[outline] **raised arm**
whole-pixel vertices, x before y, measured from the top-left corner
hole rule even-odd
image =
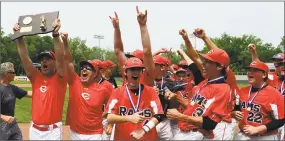
[[[180,56],[186,61],[188,66],[193,63],[193,62],[185,52],[181,49],[180,49],[177,51]]]
[[[117,14],[115,11],[115,16],[113,19],[110,15],[109,18],[111,19],[114,29],[114,51],[116,56],[117,62],[118,60],[118,65],[122,73],[124,71],[123,67],[127,59],[124,52],[123,44],[121,36],[121,33],[119,25],[119,19]]]
[[[19,37],[21,38],[16,39],[16,42],[18,53],[21,59],[22,63],[24,67],[24,69],[28,78],[31,78],[36,71],[36,67],[33,64],[31,59],[30,59],[28,50],[25,44],[25,42],[23,38],[24,37]],[[13,30],[15,31],[13,32],[20,30],[20,26],[17,24],[15,24]]]
[[[252,61],[259,61],[258,55],[256,49],[256,45],[254,44],[250,44],[249,43],[248,48],[251,53],[252,59]]]
[[[72,62],[72,57],[68,44],[68,33],[64,32],[65,33],[61,33],[61,37],[63,42],[64,50],[65,54],[64,55],[65,64],[67,67],[67,73],[68,77],[67,78],[69,84],[72,84],[74,79],[73,79],[72,75],[73,77],[74,72],[75,72],[73,63]]]
[[[209,50],[213,50],[212,49],[218,48],[206,35],[204,30],[200,28],[197,28],[193,33],[195,36],[203,40],[207,46]]]
[[[55,29],[53,32],[53,37],[54,47],[56,59],[56,65],[57,73],[62,77],[64,77],[65,73],[65,67],[66,69],[64,62],[64,48],[62,43],[61,40],[59,33],[60,32],[58,32],[61,26],[60,21],[59,19],[56,19],[53,25],[53,26]]]
[[[183,29],[179,31],[179,33],[182,37],[185,43],[185,44],[187,51],[188,55],[190,58],[197,66],[202,73],[203,68],[202,67],[202,62],[198,54],[194,49],[188,37],[188,34],[186,30],[184,29]]]
[[[139,11],[138,6],[136,7],[137,13],[137,18],[140,28],[141,33],[141,37],[143,48],[144,55],[143,60],[145,67],[146,70],[148,74],[152,77],[154,68],[155,67],[152,54],[151,48],[151,44],[149,35],[146,23],[147,21],[147,10],[145,10],[145,14]]]

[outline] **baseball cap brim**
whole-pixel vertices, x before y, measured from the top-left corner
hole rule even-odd
[[[132,54],[125,53],[125,56],[128,58],[134,57],[136,56],[130,55]]]
[[[38,55],[37,59],[40,60],[42,57],[47,56],[53,59],[54,61],[55,59],[56,58],[52,55],[51,54],[50,52],[42,52]]]
[[[261,71],[266,71],[258,67],[250,66],[245,67],[248,69],[252,68],[257,69]]]
[[[217,62],[215,60],[210,57],[206,54],[199,53],[199,55],[208,60],[212,61],[213,62]]]
[[[88,65],[92,67],[94,69],[95,69],[91,63],[87,61],[81,61],[79,65],[81,66],[79,67],[83,67],[84,65]]]

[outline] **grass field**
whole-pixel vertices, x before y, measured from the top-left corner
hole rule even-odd
[[[22,98],[21,100],[17,99],[15,107],[15,116],[16,118],[19,123],[27,123],[31,121],[31,98]],[[66,96],[65,94],[65,99],[63,111],[63,119],[62,117],[63,123],[65,123],[66,117],[67,107],[69,95],[69,90],[67,87]],[[29,84],[29,82],[21,81],[15,81],[11,84]],[[121,78],[115,78],[118,85],[121,85],[122,83],[122,82]],[[32,90],[31,87],[21,87],[24,89],[28,91],[30,91]],[[239,87],[243,87],[248,84],[239,84]]]

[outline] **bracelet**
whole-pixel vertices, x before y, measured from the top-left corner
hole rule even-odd
[[[52,33],[52,35],[55,39],[55,37],[59,37],[59,33]]]

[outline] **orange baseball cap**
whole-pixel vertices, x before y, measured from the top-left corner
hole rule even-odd
[[[116,64],[115,64],[110,60],[106,60],[101,63],[102,68],[111,68],[116,66]]]
[[[102,64],[103,62],[102,61],[98,59],[93,59],[95,60],[92,60],[98,68],[102,68]]]
[[[143,51],[141,50],[136,50],[134,51],[129,54],[125,54],[125,56],[129,58],[134,57],[138,58],[142,60],[143,60]]]
[[[246,68],[254,68],[265,71],[267,74],[269,71],[269,67],[264,63],[260,61],[254,61],[250,64],[251,65]]]
[[[187,72],[185,69],[181,68],[179,68],[176,72],[176,73],[181,72]]]
[[[140,59],[135,57],[132,57],[128,59],[125,64],[124,67],[125,70],[129,68],[139,67],[140,68],[144,68],[144,64],[143,63]]]
[[[157,64],[168,65],[169,64],[169,60],[166,58],[160,55],[157,55],[153,57],[154,63]]]
[[[224,66],[224,67],[228,67],[230,62],[230,59],[228,55],[224,50],[216,48],[217,49],[213,49],[211,50],[206,54],[199,53],[202,57],[213,62],[219,63],[220,64]]]
[[[186,61],[184,60],[183,60],[179,62],[179,66],[183,66],[187,65],[188,66]]]

